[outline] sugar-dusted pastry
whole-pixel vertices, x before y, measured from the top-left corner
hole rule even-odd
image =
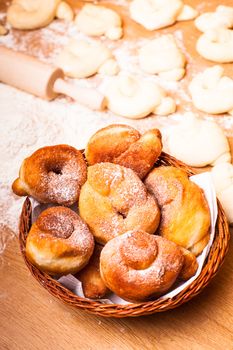
[[[202,14],[195,19],[195,25],[200,32],[205,32],[211,29],[220,28],[224,28],[229,29],[233,27],[233,7],[221,5],[218,5],[214,12],[207,12]]]
[[[87,168],[86,163],[81,152],[73,147],[66,145],[58,145],[54,146],[48,146],[39,149],[23,161],[20,169],[19,176],[14,182],[12,186],[14,193],[20,196],[24,196],[29,195],[36,199],[39,203],[55,203],[63,205],[69,206],[78,201],[81,187],[86,180],[87,172]]]
[[[197,74],[192,80],[189,85],[189,89],[192,99],[194,106],[200,110],[209,113],[213,114],[228,113],[233,114],[233,79],[230,77],[224,75],[224,67],[217,65],[208,68],[203,71]]]
[[[95,299],[98,298],[103,298],[109,291],[104,282],[100,274],[100,254],[103,248],[100,244],[96,244],[94,250],[94,252],[87,265],[80,271],[76,274],[76,276],[82,283],[82,287],[84,295],[87,298]]]
[[[169,26],[173,24],[178,20],[180,21],[189,20],[195,18],[199,13],[189,5],[184,5],[181,0],[133,0],[130,4],[130,15],[132,19],[140,24],[149,30],[153,30],[158,29]]]
[[[210,215],[208,204],[203,192],[201,188],[194,183],[190,181],[185,171],[171,166],[160,166],[160,167],[153,169],[146,178],[145,183],[150,193],[154,195],[158,203],[161,210],[161,219],[158,233],[162,236],[189,250],[197,256],[200,254],[209,241]]]
[[[183,254],[180,248],[174,243],[162,237],[155,235],[151,235],[143,231],[135,229],[113,239],[108,242],[104,247],[101,253],[100,260],[100,269],[102,278],[109,289],[124,299],[131,301],[144,301],[161,295],[168,291],[176,280],[181,270],[183,263]]]
[[[82,187],[79,200],[79,209],[80,215],[87,224],[95,237],[96,241],[103,244],[107,242],[111,239],[129,230],[136,228],[141,229],[149,233],[154,233],[159,225],[160,213],[155,199],[153,195],[148,193],[145,186],[133,170],[116,164],[108,163],[99,163],[92,166],[88,167],[88,175],[86,183]]]
[[[147,173],[149,172],[160,155],[162,150],[162,143],[160,131],[157,129],[152,129],[146,132],[142,135],[135,129],[127,125],[115,124],[106,127],[97,131],[90,139],[85,150],[85,154],[88,164],[91,165],[103,162],[109,162],[121,165],[132,169],[140,178],[144,178]]]
[[[226,214],[229,223],[233,225],[233,165],[229,163],[221,163],[212,168],[211,173],[217,196],[221,203]]]
[[[176,111],[176,103],[172,98],[166,95],[165,91],[154,82],[147,79],[143,79],[129,75],[126,76],[122,75],[111,78],[106,87],[105,95],[107,100],[107,107],[116,114],[131,119],[138,119],[143,118],[152,113],[160,115],[167,115]]]
[[[52,22],[56,15],[57,8],[60,0],[13,0],[8,8],[7,13],[7,21],[13,28],[27,30],[40,28],[46,26],[51,22]]]
[[[63,275],[71,273],[75,273],[84,267],[88,262],[93,252],[94,246],[94,239],[87,226],[75,212],[68,208],[57,206],[59,207],[52,207],[43,211],[32,226],[27,237],[26,246],[26,255],[33,265],[37,266],[40,270],[53,275]]]
[[[112,40],[116,40],[122,37],[123,34],[121,17],[116,12],[111,9],[101,6],[90,4],[85,4],[81,10],[77,15],[75,19],[76,27],[77,25],[78,30],[88,35],[95,36],[100,36],[104,35],[108,38]]]
[[[199,54],[206,59],[214,62],[221,63],[228,63],[233,62],[233,30],[222,28],[215,28],[207,31],[202,34],[197,41],[196,45],[196,49]]]
[[[109,75],[113,75],[118,73],[118,67],[117,63],[112,54],[110,50],[101,43],[92,41],[71,39],[67,45],[63,49],[58,56],[56,60],[56,65],[61,68],[68,77],[77,78],[84,78],[92,76],[98,72],[105,73]]]
[[[181,80],[185,73],[185,67],[186,59],[184,55],[177,45],[173,35],[167,34],[168,35],[163,35],[151,40],[146,44],[140,48],[139,53],[139,62],[141,69],[147,73],[152,74],[158,74],[162,78],[169,80]]]
[[[229,145],[227,138],[219,125],[213,121],[201,119],[191,113],[186,113],[181,121],[167,130],[164,139],[164,149],[166,152],[190,166],[201,167],[208,165],[214,165],[223,162],[230,161],[231,157]]]

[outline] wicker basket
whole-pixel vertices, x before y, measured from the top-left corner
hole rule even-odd
[[[31,220],[32,206],[28,197],[24,203],[20,219],[20,227],[19,238],[21,251],[26,264],[32,274],[42,286],[48,290],[52,295],[66,303],[77,308],[82,309],[94,314],[106,317],[113,317],[117,318],[128,317],[133,317],[151,314],[164,311],[175,308],[189,300],[201,292],[204,287],[208,284],[215,275],[222,264],[227,251],[230,235],[227,220],[224,211],[218,201],[218,216],[214,241],[201,273],[191,284],[173,298],[156,300],[152,301],[124,305],[112,304],[102,304],[101,302],[79,297],[64,287],[58,282],[48,275],[32,265],[27,259],[25,255],[25,250],[26,238],[31,226]],[[155,165],[170,165],[184,169],[190,176],[194,174],[193,169],[165,153],[162,154]]]

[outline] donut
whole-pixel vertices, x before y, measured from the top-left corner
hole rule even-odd
[[[162,236],[189,250],[197,256],[200,254],[209,241],[210,215],[208,204],[201,188],[191,181],[190,181],[186,172],[181,169],[170,166],[160,166],[152,170],[145,179],[145,184],[149,192],[153,194],[158,202],[161,212],[161,219],[158,233]]]
[[[79,216],[79,215],[70,209],[65,207],[58,206],[46,209],[42,212],[32,226],[27,237],[26,244],[26,256],[30,262],[41,270],[52,275],[65,275],[71,273],[75,273],[82,269],[88,262],[93,252],[94,246],[94,239],[87,226]]]
[[[113,238],[127,231],[135,228],[142,229],[151,234],[155,232],[158,226],[160,218],[160,212],[154,196],[148,193],[145,186],[133,170],[119,165],[106,162],[107,163],[99,163],[89,167],[86,183],[82,187],[79,200],[79,213],[83,220],[87,223],[97,242],[104,244]]]
[[[133,230],[127,232],[120,236],[116,237],[108,242],[104,247],[101,253],[100,260],[100,271],[103,279],[108,288],[122,298],[126,300],[137,302],[138,301],[144,301],[161,295],[170,289],[178,277],[183,264],[183,255],[180,248],[174,243],[162,237],[155,235],[151,235],[141,230]]]
[[[12,188],[14,193],[20,196],[24,196],[29,195],[36,199],[39,203],[55,203],[61,205],[69,206],[78,201],[81,186],[83,185],[86,180],[87,172],[87,166],[81,152],[70,146],[66,145],[57,145],[55,146],[48,146],[39,149],[23,161],[20,169],[19,176],[13,183]]]
[[[102,279],[100,273],[100,254],[102,250],[102,246],[96,243],[95,247],[94,252],[88,264],[79,272],[75,275],[82,283],[82,287],[84,295],[87,298],[95,299],[99,298],[103,298],[109,291]]]
[[[127,125],[117,124],[113,124],[101,129],[94,134],[90,139],[85,150],[85,154],[88,164],[91,165],[102,162],[109,162],[121,165],[132,169],[140,178],[144,178],[154,165],[161,153],[162,149],[161,132],[157,129],[153,129],[146,132],[142,135],[135,129]]]

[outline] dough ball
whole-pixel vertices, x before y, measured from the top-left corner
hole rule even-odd
[[[187,20],[195,18],[197,15],[199,13],[190,6],[182,4],[184,3],[180,0],[133,0],[130,4],[130,15],[132,19],[143,26],[148,30],[153,30],[161,28],[166,27],[173,24],[178,20]]]
[[[7,19],[8,23],[10,23],[13,28],[27,30],[40,28],[48,25],[55,18],[56,14],[57,7],[60,1],[61,0],[13,0],[7,11]]]
[[[215,12],[208,12],[201,15],[195,20],[195,25],[200,32],[205,32],[211,29],[219,28],[223,28],[227,29],[233,27],[233,7],[232,7],[220,5],[216,8]]]
[[[108,8],[102,6],[98,6],[90,4],[86,4],[77,15],[75,20],[78,30],[88,35],[96,36],[100,36],[104,35],[112,40],[120,39],[123,33],[122,28],[122,22],[120,16],[114,11]]]
[[[233,165],[229,163],[221,163],[212,168],[211,174],[217,195],[217,196],[221,203],[226,214],[228,220],[230,224],[233,224],[233,199],[232,201],[233,195]]]
[[[148,73],[153,74],[160,74],[161,72],[163,77],[169,80],[179,80],[184,76],[185,72],[184,68],[186,61],[185,57],[177,45],[173,35],[169,34],[168,35],[164,35],[152,40],[147,44],[142,47],[139,51],[139,63],[142,70]]]
[[[228,141],[222,129],[214,122],[197,118],[194,114],[188,113],[184,115],[184,119],[178,124],[170,128],[167,133],[163,138],[164,148],[168,153],[190,166],[201,167],[208,165],[214,165],[221,162],[230,161],[231,157]]]
[[[228,63],[233,62],[233,30],[226,29],[222,28],[211,29],[202,34],[197,41],[196,48],[199,54],[206,59],[214,62],[223,63]]]
[[[196,75],[193,79],[189,85],[189,89],[192,99],[194,106],[200,110],[210,114],[232,113],[233,107],[233,80],[229,77],[224,76],[224,71],[223,67],[219,66],[213,66]]]
[[[58,57],[56,63],[58,67],[62,68],[66,75],[73,78],[83,78],[91,76],[97,73],[104,65],[106,70],[102,69],[102,73],[109,73],[111,75],[117,72],[116,67],[113,67],[115,60],[113,59],[111,51],[102,44],[95,42],[88,42],[83,40],[79,40],[71,39],[67,46],[63,50]],[[106,66],[109,59],[110,61],[108,71]]]
[[[105,95],[107,99],[107,105],[110,110],[116,114],[125,117],[133,119],[137,119],[145,117],[151,113],[156,111],[159,106],[163,107],[163,111],[165,115],[169,114],[174,112],[174,107],[175,103],[173,99],[171,99],[173,103],[168,101],[165,93],[155,82],[130,76],[118,76],[111,79],[106,88]]]

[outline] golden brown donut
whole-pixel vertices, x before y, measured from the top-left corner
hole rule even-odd
[[[184,262],[181,270],[179,276],[180,279],[185,281],[186,280],[187,280],[193,276],[194,276],[198,268],[198,263],[196,257],[193,253],[186,249],[182,247],[180,247],[184,257]]]
[[[33,265],[37,266],[41,270],[52,275],[63,275],[76,272],[83,268],[88,262],[93,252],[94,246],[94,239],[87,226],[79,216],[69,208],[57,206],[47,209],[40,214],[36,221],[32,226],[29,232],[26,243],[26,255]]]
[[[197,256],[202,252],[209,240],[210,214],[208,204],[201,188],[189,180],[188,176],[185,171],[171,166],[161,166],[154,169],[150,172],[145,181],[146,186],[150,192],[154,195],[158,202],[161,212],[161,220],[158,232],[164,237],[189,250]]]
[[[39,149],[23,161],[20,169],[19,176],[14,182],[12,186],[14,193],[20,196],[24,196],[29,195],[33,197],[40,203],[56,203],[62,205],[70,206],[78,200],[81,186],[86,182],[87,166],[81,152],[70,146],[66,145],[57,145],[55,146],[48,146]]]
[[[86,183],[82,187],[79,200],[79,209],[80,215],[87,224],[95,237],[96,241],[103,244],[107,242],[111,239],[127,231],[135,228],[142,229],[149,233],[154,233],[158,226],[160,218],[160,212],[154,196],[148,193],[145,186],[133,170],[121,166],[116,164],[108,163],[98,163],[88,168],[88,174]]]
[[[127,125],[117,124],[113,124],[98,131],[90,138],[85,151],[85,155],[89,165],[93,165],[102,162],[109,162],[121,165],[130,168],[135,171],[140,178],[144,178],[146,174],[150,171],[154,164],[157,160],[161,153],[162,149],[161,132],[157,129],[152,129],[146,132],[142,135],[135,129]]]
[[[84,269],[83,269],[75,275],[82,283],[83,292],[85,297],[93,299],[102,298],[106,295],[108,291],[109,291],[100,275],[100,254],[102,250],[102,246],[96,243],[95,247],[94,252],[88,264],[86,265]]]
[[[177,279],[183,264],[183,255],[180,248],[174,243],[162,237],[156,235],[152,235],[140,230],[134,230],[128,232],[109,241],[104,247],[101,253],[100,260],[100,267],[101,275],[107,287],[119,296],[126,300],[133,301],[144,301],[154,297],[157,297],[167,292]]]

